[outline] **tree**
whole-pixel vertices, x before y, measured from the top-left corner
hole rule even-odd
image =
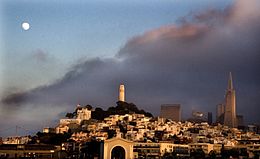
[[[74,118],[74,114],[72,113],[68,113],[67,112],[66,117],[70,119],[73,118]]]
[[[216,159],[216,152],[213,150],[211,150],[209,154],[209,158],[212,159]]]
[[[44,133],[38,132],[37,135],[37,137],[40,142],[40,143],[49,144],[55,145],[59,145],[63,142],[66,142],[71,136],[71,134],[69,133],[60,134],[52,133]]]
[[[91,105],[90,105],[83,106],[89,110],[92,110],[93,107]]]
[[[108,130],[107,134],[108,132],[108,139],[112,138],[116,136],[116,131],[114,130]]]
[[[194,149],[196,150],[192,150],[190,153],[190,156],[195,159],[204,159],[205,157],[205,152],[201,149]]]
[[[103,120],[104,118],[109,116],[107,112],[108,111],[105,111],[101,108],[98,107],[95,109],[96,110],[91,113],[91,117],[92,119]]]
[[[165,159],[173,159],[173,157],[172,153],[166,152],[165,152],[162,158]]]
[[[228,150],[224,148],[223,144],[221,150],[221,157],[224,158],[231,158],[229,157],[238,158],[239,157],[239,153],[238,149],[233,149],[235,148],[231,149],[228,149]]]

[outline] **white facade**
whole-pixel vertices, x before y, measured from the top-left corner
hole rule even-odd
[[[119,90],[119,101],[120,101],[124,102],[125,100],[125,90],[124,85],[120,85]]]
[[[89,110],[86,108],[78,108],[77,111],[77,119],[84,120],[89,120],[91,117],[91,110]]]
[[[67,133],[69,129],[69,127],[65,125],[64,126],[62,125],[58,125],[60,126],[56,127],[56,133],[58,134],[62,133],[60,134]]]
[[[213,144],[205,143],[191,143],[193,144],[189,144],[190,149],[201,149],[206,153],[204,154],[209,154],[209,152],[213,150],[214,145]]]
[[[60,119],[60,125],[64,125],[75,124],[80,124],[81,120],[82,119]]]
[[[109,159],[113,157],[112,154],[113,149],[117,147],[121,147],[123,149],[125,157],[124,155],[124,158],[127,159],[132,159],[134,158],[133,149],[133,144],[135,144],[131,141],[129,141],[125,139],[119,138],[118,137],[116,138],[109,139],[104,141],[103,154],[103,159]]]

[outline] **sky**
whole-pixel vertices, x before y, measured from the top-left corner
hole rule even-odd
[[[66,113],[74,110],[75,106],[79,103],[83,105],[90,104],[95,107],[107,108],[116,104],[119,84],[124,83],[126,92],[126,101],[134,103],[139,107],[159,116],[160,105],[167,103],[181,103],[183,118],[188,118],[193,110],[215,113],[216,105],[223,102],[229,73],[232,72],[237,99],[237,113],[244,115],[246,123],[260,123],[259,110],[260,82],[259,68],[260,36],[260,4],[257,0],[247,1],[239,0],[235,1],[229,0],[142,0],[125,1],[119,0],[72,1],[66,0],[62,3],[55,1],[32,1],[28,0],[16,1],[2,0],[0,14],[0,50],[1,54],[0,83],[0,126],[0,136],[14,135],[16,124],[24,128],[18,132],[23,133],[33,133],[39,131],[45,126],[57,126],[59,118],[63,118]],[[24,21],[29,22],[31,27],[26,31],[22,29],[21,25]]]

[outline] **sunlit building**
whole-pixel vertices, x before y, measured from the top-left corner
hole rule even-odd
[[[124,102],[125,102],[125,89],[123,84],[122,83],[119,87],[119,99],[117,100]]]
[[[225,100],[225,106],[224,121],[224,125],[231,127],[237,127],[236,114],[236,106],[235,91],[233,86],[232,75],[231,73],[229,74],[228,87],[226,91]]]
[[[164,104],[160,106],[162,107],[161,108],[160,117],[170,119],[174,121],[181,121],[181,105],[179,104]]]

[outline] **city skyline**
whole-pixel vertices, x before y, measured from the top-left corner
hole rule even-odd
[[[68,0],[61,6],[56,2],[28,2],[22,1],[16,2],[2,1],[1,22],[1,58],[3,66],[1,70],[0,95],[1,99],[0,110],[0,125],[5,129],[17,125],[23,125],[33,131],[37,131],[45,125],[53,125],[56,120],[70,111],[78,104],[89,104],[95,107],[101,107],[105,109],[112,105],[118,100],[118,86],[122,82],[127,89],[127,102],[133,102],[139,107],[154,114],[155,116],[159,115],[160,105],[164,103],[181,103],[184,118],[188,118],[192,110],[196,110],[215,113],[215,106],[222,102],[228,74],[231,71],[235,79],[234,84],[237,100],[237,114],[243,114],[246,123],[260,123],[259,111],[259,89],[260,85],[259,66],[259,31],[260,3],[256,0],[245,2],[241,0],[235,1],[216,1],[206,2],[202,0],[195,2],[188,0],[182,2],[176,1],[155,1],[136,1],[124,3],[117,1],[106,2],[102,1],[93,1],[87,2],[77,1],[72,4]],[[21,25],[25,20],[31,25],[30,29],[26,31],[22,30]]]

